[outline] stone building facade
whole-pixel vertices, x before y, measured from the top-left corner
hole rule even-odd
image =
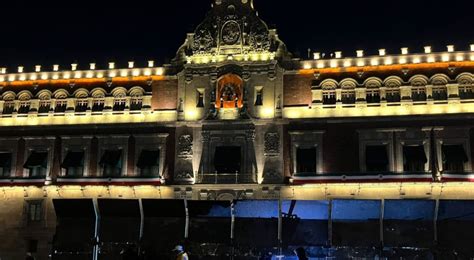
[[[130,62],[127,68],[118,68],[112,63],[104,71],[91,64],[88,69],[73,64],[70,69],[62,70],[55,66],[52,71],[42,71],[39,66],[32,72],[19,68],[17,73],[1,69],[0,80],[0,236],[0,259],[21,259],[29,250],[42,260],[59,253],[56,246],[59,199],[90,199],[97,210],[104,199],[137,200],[158,199],[215,200],[279,200],[386,199],[471,200],[474,196],[472,181],[474,129],[471,121],[474,113],[474,46],[468,51],[455,51],[451,45],[446,52],[434,53],[427,47],[424,53],[411,54],[404,48],[402,54],[390,55],[381,49],[379,55],[365,56],[359,50],[357,58],[343,58],[339,52],[327,60],[316,52],[313,60],[294,59],[275,30],[270,28],[259,18],[251,0],[215,0],[203,23],[188,35],[171,64],[157,68],[152,61],[142,68]],[[92,246],[84,255],[94,254]]]

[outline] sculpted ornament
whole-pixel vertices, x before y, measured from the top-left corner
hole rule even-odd
[[[232,21],[227,23],[223,26],[222,33],[222,40],[225,44],[229,45],[233,45],[237,43],[240,38],[240,28],[238,24],[234,21]]]
[[[265,134],[264,147],[264,152],[266,156],[277,156],[280,152],[280,135],[277,133],[267,133]]]
[[[205,53],[210,51],[213,45],[214,40],[209,31],[204,29],[202,29],[195,35],[193,47],[194,52],[199,53]]]
[[[179,138],[178,149],[178,155],[181,157],[185,157],[192,156],[193,154],[193,137],[190,135],[184,135]]]

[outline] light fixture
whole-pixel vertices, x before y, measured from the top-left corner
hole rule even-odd
[[[470,46],[470,50],[474,52],[474,44],[471,44]]]
[[[409,49],[406,47],[402,48],[401,47],[401,51],[402,55],[406,55],[409,54]]]
[[[358,50],[356,51],[357,57],[363,57],[364,55],[364,51],[362,50]]]
[[[450,52],[454,52],[455,50],[455,49],[454,45],[448,45],[447,47],[447,51]]]
[[[430,46],[426,46],[424,47],[424,51],[427,55],[428,54],[432,53],[432,47]]]
[[[379,56],[385,56],[386,54],[386,50],[384,49],[379,49]]]
[[[154,68],[154,61],[153,60],[149,60],[148,63],[148,67],[152,68],[153,66]]]
[[[24,67],[22,66],[18,66],[18,73],[23,73],[24,71]]]
[[[95,70],[96,68],[96,64],[94,63],[90,63],[90,70]]]
[[[129,61],[128,64],[128,68],[131,68],[129,69],[134,68],[134,61]]]
[[[75,64],[71,64],[71,70],[73,71],[77,70],[78,65],[74,63]]]
[[[108,66],[109,64],[109,69],[115,69],[115,63],[113,62],[109,62]]]
[[[342,52],[340,51],[336,51],[335,54],[335,58],[338,59],[342,58]]]
[[[0,74],[6,74],[6,69],[7,68],[4,67],[0,68]]]
[[[317,60],[321,59],[321,53],[317,52],[316,52],[312,55],[314,55],[314,59]]]
[[[35,72],[41,72],[41,65],[36,65],[35,68]]]
[[[53,71],[59,71],[59,66],[60,65],[57,64],[53,65]]]

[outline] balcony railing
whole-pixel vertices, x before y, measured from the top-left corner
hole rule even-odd
[[[89,185],[106,185],[127,186],[148,185],[159,186],[164,184],[165,182],[163,178],[159,176],[155,177],[128,176],[112,177],[82,177],[72,176],[70,177],[58,177],[56,183],[58,185],[82,185],[80,186]]]
[[[16,177],[4,176],[0,176],[0,186],[42,186],[46,185],[46,181],[47,181],[46,177],[42,176],[32,177]]]
[[[250,174],[243,174],[238,172],[232,173],[223,173],[213,172],[215,173],[211,173],[199,174],[198,178],[197,183],[202,184],[247,184],[254,183]]]

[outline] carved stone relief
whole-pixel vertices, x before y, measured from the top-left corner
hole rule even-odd
[[[183,135],[179,138],[178,147],[178,156],[181,157],[192,157],[193,153],[193,137],[190,135]]]
[[[280,153],[280,135],[277,133],[267,133],[265,134],[264,147],[264,152],[266,156],[278,156]]]

